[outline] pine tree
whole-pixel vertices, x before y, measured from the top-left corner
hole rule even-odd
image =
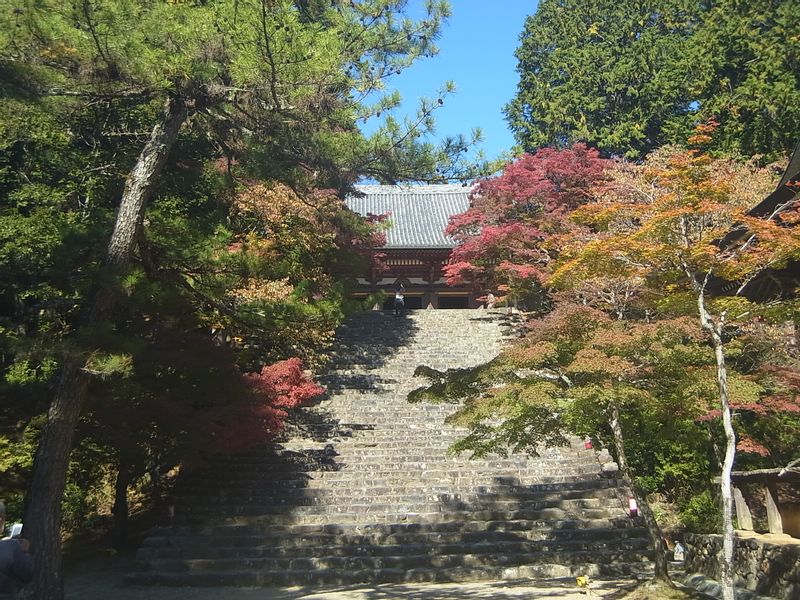
[[[199,131],[215,144],[220,158],[229,166],[239,162],[246,172],[264,171],[305,189],[322,185],[344,191],[362,174],[379,174],[383,177],[442,178],[456,170],[469,142],[455,138],[438,150],[418,139],[431,124],[430,114],[440,101],[422,107],[419,120],[405,128],[391,122],[368,141],[357,131],[356,120],[372,116],[376,107],[362,107],[362,100],[381,88],[384,80],[422,57],[436,52],[434,41],[449,10],[445,2],[431,3],[422,20],[402,19],[403,4],[388,0],[367,0],[345,3],[299,3],[267,0],[133,3],[116,0],[63,2],[17,0],[0,7],[0,54],[6,78],[2,93],[34,103],[56,101],[80,111],[101,104],[139,115],[140,130],[104,132],[144,141],[129,154],[124,185],[104,252],[99,252],[95,288],[87,290],[72,324],[83,337],[61,360],[59,382],[40,441],[26,515],[27,531],[37,549],[36,594],[40,599],[60,598],[60,505],[72,439],[93,372],[101,372],[93,358],[92,335],[107,328],[142,268],[147,271],[149,252],[144,226],[148,204],[156,193],[159,178],[183,135]],[[125,369],[125,359],[104,362],[103,367]],[[399,100],[390,96],[377,104],[389,108]]]

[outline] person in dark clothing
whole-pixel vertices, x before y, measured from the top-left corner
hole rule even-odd
[[[404,287],[401,283],[396,289],[394,303],[394,314],[397,319],[403,315],[404,303]]]
[[[30,545],[28,540],[4,538],[0,542],[0,598],[14,598],[19,586],[33,580],[33,563],[30,554]],[[5,529],[5,505],[0,501],[0,533]]]

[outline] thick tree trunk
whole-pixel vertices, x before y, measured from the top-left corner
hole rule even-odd
[[[654,557],[654,578],[671,584],[668,572],[668,563],[666,555],[667,548],[664,542],[663,534],[647,501],[645,492],[637,483],[630,470],[625,451],[624,438],[618,408],[615,404],[612,408],[610,423],[612,430],[620,468],[623,475],[629,482],[641,514],[645,522],[648,532]]]
[[[88,380],[83,370],[87,356],[74,356],[67,359],[62,367],[62,373],[39,441],[25,516],[25,532],[32,542],[35,569],[33,590],[37,600],[61,600],[63,596],[60,543],[61,503],[66,480],[69,456],[75,430],[88,389]],[[136,232],[141,223],[146,204],[153,192],[156,178],[163,166],[187,114],[185,102],[177,97],[167,101],[161,121],[155,125],[150,137],[128,177],[120,204],[116,223],[108,248],[105,269],[111,273],[118,272],[130,264],[135,246]],[[113,292],[105,287],[96,292],[87,307],[81,326],[91,326],[106,318],[113,307]]]
[[[188,115],[185,101],[180,98],[170,98],[167,102],[162,119],[154,128],[148,141],[128,177],[112,235],[108,246],[106,260],[107,264],[113,266],[118,265],[123,266],[130,263],[136,243],[138,233],[144,214],[144,209],[154,190],[155,179],[161,170],[177,137],[178,132]]]

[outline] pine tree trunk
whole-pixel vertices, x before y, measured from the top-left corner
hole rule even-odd
[[[629,482],[641,514],[645,522],[648,532],[654,557],[654,579],[667,582],[671,585],[668,570],[668,562],[666,556],[667,549],[664,540],[663,534],[647,501],[645,492],[637,483],[630,470],[625,451],[624,439],[618,407],[613,405],[610,423],[613,434],[620,469],[623,475]]]
[[[61,376],[43,428],[36,456],[25,516],[25,533],[32,543],[35,570],[33,588],[36,600],[63,600],[60,542],[61,502],[65,486],[70,452],[74,433],[88,389],[89,382],[83,370],[86,359],[84,355],[69,357],[62,366]],[[185,102],[179,98],[171,98],[167,101],[161,120],[154,127],[150,137],[128,177],[121,200],[116,223],[107,251],[105,270],[109,273],[117,273],[129,265],[133,256],[137,229],[141,224],[146,204],[153,192],[155,182],[177,137],[178,131],[188,116]],[[96,292],[87,306],[81,326],[92,326],[107,318],[113,306],[113,292],[106,286]]]

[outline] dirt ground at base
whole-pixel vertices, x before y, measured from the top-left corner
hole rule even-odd
[[[622,597],[622,600],[695,600],[706,599],[707,596],[685,588],[670,588],[666,585],[654,582],[645,582],[636,586],[626,595]]]
[[[527,580],[434,584],[389,584],[372,586],[359,585],[322,587],[260,588],[185,588],[129,586],[124,583],[123,574],[130,569],[130,559],[125,557],[102,557],[70,564],[66,572],[65,589],[67,600],[391,600],[395,599],[418,600],[562,600],[697,600],[699,595],[664,588],[651,583],[626,580],[599,580],[591,582],[589,593],[578,587],[574,580]]]

